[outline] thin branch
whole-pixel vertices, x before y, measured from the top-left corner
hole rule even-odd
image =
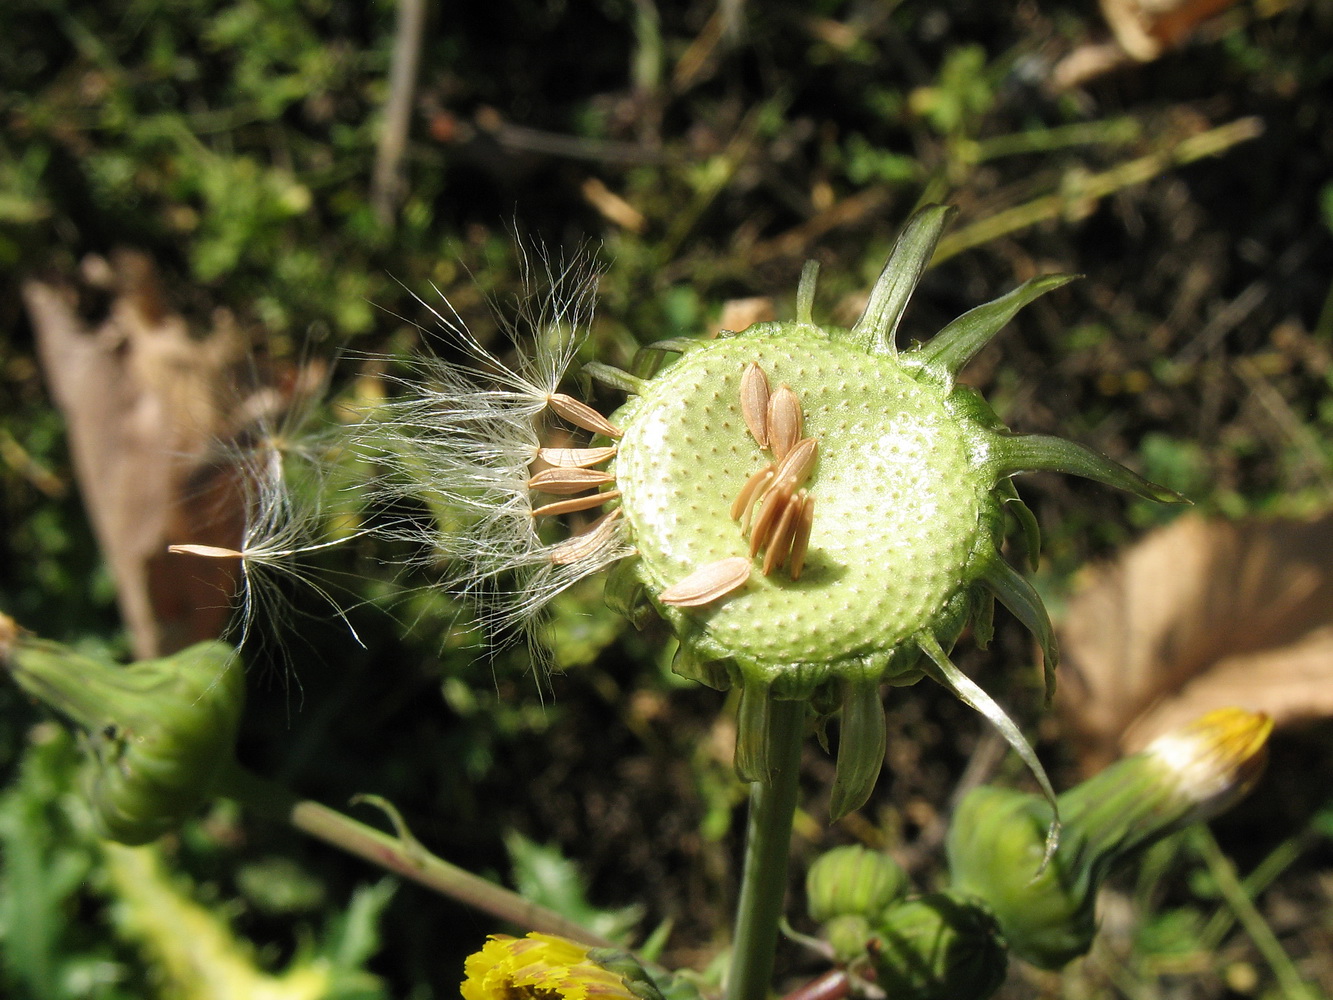
[[[383,868],[507,922],[532,930],[559,935],[592,947],[618,947],[563,916],[451,864],[425,850],[414,838],[386,834],[318,803],[300,798],[286,790],[234,764],[225,776],[218,794],[231,798],[273,820],[280,821]]]
[[[377,221],[386,228],[393,224],[395,213],[406,191],[406,183],[402,168],[402,160],[407,142],[425,24],[425,0],[399,0],[398,20],[390,71],[390,91],[385,107],[383,127],[379,139],[370,198]]]

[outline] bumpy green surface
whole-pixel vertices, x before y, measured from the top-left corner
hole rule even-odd
[[[933,624],[948,598],[974,577],[969,567],[982,539],[993,548],[987,528],[993,475],[980,471],[981,429],[961,421],[944,407],[947,391],[930,378],[918,379],[891,354],[869,354],[839,331],[830,333],[812,325],[772,323],[694,349],[648,385],[626,414],[615,474],[641,561],[639,572],[653,595],[707,563],[748,553],[748,541],[730,514],[731,503],[748,477],[771,459],[750,436],[741,414],[739,387],[743,368],[753,360],[764,369],[774,389],[785,382],[799,395],[805,414],[804,434],[819,440],[819,461],[807,485],[816,500],[809,555],[801,579],[793,582],[783,570],[764,578],[758,556],[748,585],[708,606],[679,612],[705,626],[711,647],[745,665],[766,666],[837,661],[888,650]]]

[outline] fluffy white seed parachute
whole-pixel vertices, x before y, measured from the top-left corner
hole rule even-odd
[[[567,539],[544,540],[542,520],[534,516],[533,463],[542,447],[542,431],[563,411],[551,401],[569,399],[560,391],[591,322],[598,273],[587,253],[557,260],[540,249],[522,254],[526,292],[515,301],[511,319],[499,319],[503,337],[493,349],[472,333],[442,295],[439,309],[419,299],[437,324],[430,333],[434,355],[407,363],[405,374],[393,376],[401,394],[370,413],[360,426],[356,447],[388,472],[378,498],[393,504],[408,503],[424,507],[429,516],[400,520],[380,533],[409,544],[419,555],[415,559],[440,577],[439,586],[469,601],[498,644],[523,636],[539,658],[544,653],[540,635],[549,603],[565,589],[628,554],[619,521],[602,522],[585,542],[572,548]]]
[[[237,548],[185,542],[168,547],[174,553],[231,561],[238,566],[235,614],[226,634],[237,646],[266,649],[290,667],[287,645],[296,632],[296,605],[290,601],[283,580],[291,580],[318,597],[359,644],[361,640],[347,615],[346,593],[311,563],[311,556],[367,533],[351,526],[352,519],[337,516],[324,505],[330,493],[328,478],[344,448],[335,430],[314,428],[313,411],[326,386],[326,366],[303,360],[296,370],[295,385],[286,393],[262,389],[249,395],[237,409],[241,417],[227,438],[216,443],[213,453],[202,458],[197,471],[202,493],[193,499],[200,523],[229,523],[237,514],[232,505],[239,505],[244,522]],[[297,679],[290,669],[283,677],[285,682]],[[220,494],[215,494],[216,482],[224,483]]]

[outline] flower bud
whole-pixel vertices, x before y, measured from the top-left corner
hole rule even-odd
[[[1057,968],[1088,950],[1096,931],[1095,910],[1096,892],[1112,868],[1177,829],[1225,810],[1250,788],[1261,770],[1272,722],[1263,714],[1225,708],[1206,715],[1184,729],[1162,736],[1142,752],[1126,758],[1058,797],[1063,830],[1058,846],[1044,866],[1046,832],[1054,815],[1050,805],[1036,796],[995,788],[976,788],[963,799],[951,825],[947,851],[955,889],[979,898],[993,911],[1013,952],[1043,968]]]
[[[907,883],[907,876],[900,866],[887,854],[857,845],[846,845],[826,852],[816,859],[808,871],[806,882],[808,912],[812,920],[822,924],[841,916],[852,915],[874,920],[902,893]]]
[[[832,917],[821,925],[821,935],[828,944],[836,961],[849,964],[867,953],[875,936],[870,921],[865,917],[855,913]]]
[[[169,657],[122,666],[82,654],[62,645],[21,634],[9,623],[8,641],[0,634],[0,659],[23,689],[86,730],[92,759],[89,780],[93,823],[100,837],[131,845],[146,844],[172,829],[212,797],[217,777],[231,762],[244,699],[244,671],[235,650],[221,642],[201,642]]]
[[[1088,950],[1096,931],[1095,916],[1096,879],[1088,858],[1086,837],[1081,829],[1066,824],[1054,855],[1042,866],[1053,811],[1049,803],[1038,796],[1007,789],[979,787],[968,793],[958,807],[951,825],[947,849],[954,890],[979,898],[994,914],[1013,953],[1043,968],[1056,968]]]
[[[998,989],[1007,973],[1007,954],[995,921],[983,906],[953,893],[936,893],[894,904],[881,919],[870,955],[878,986],[893,1000],[984,1000]]]

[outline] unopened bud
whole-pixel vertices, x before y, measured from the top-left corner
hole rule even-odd
[[[908,878],[901,867],[887,854],[857,845],[846,845],[828,851],[815,860],[808,871],[806,885],[809,915],[815,922],[823,924],[837,917],[852,915],[874,920],[903,892]]]
[[[1238,709],[1224,709],[1207,714],[1185,728],[1160,737],[1141,752],[1120,761],[1058,797],[1063,830],[1058,847],[1043,868],[1045,835],[1053,815],[1049,804],[1036,796],[994,788],[976,788],[963,799],[951,825],[947,851],[954,887],[983,901],[995,914],[1014,953],[1039,966],[1055,969],[1087,951],[1095,934],[1095,895],[1108,873],[1121,862],[1189,823],[1210,818],[1236,802],[1253,784],[1263,766],[1266,741],[1273,725],[1267,716]]]
[[[982,900],[995,916],[1013,953],[1042,968],[1057,968],[1089,949],[1096,930],[1095,903],[1098,882],[1087,853],[1087,841],[1081,828],[1065,824],[1057,849],[1043,867],[1047,835],[1053,816],[1050,804],[1039,796],[1002,788],[976,787],[964,797],[952,819],[947,847],[953,889]]]
[[[1192,804],[1182,819],[1182,824],[1216,815],[1232,806],[1251,789],[1263,770],[1267,757],[1267,740],[1274,725],[1267,715],[1236,708],[1224,708],[1207,713],[1183,729],[1161,735],[1143,751],[1143,756],[1155,758],[1176,780],[1179,798]]]
[[[936,893],[892,905],[880,921],[870,959],[875,969],[877,985],[893,1000],[985,1000],[997,990],[1006,976],[1008,959],[996,922],[983,906],[954,893]]]
[[[220,642],[204,642],[164,658],[123,666],[21,633],[7,619],[0,621],[0,659],[21,688],[87,731],[92,758],[89,785],[93,821],[99,836],[132,846],[147,843],[174,828],[213,796],[218,776],[231,762],[244,699],[244,673],[235,650]]]
[[[870,922],[866,917],[852,913],[832,918],[823,923],[820,928],[821,936],[827,943],[836,961],[845,964],[849,964],[866,955],[872,946],[875,935]]]

